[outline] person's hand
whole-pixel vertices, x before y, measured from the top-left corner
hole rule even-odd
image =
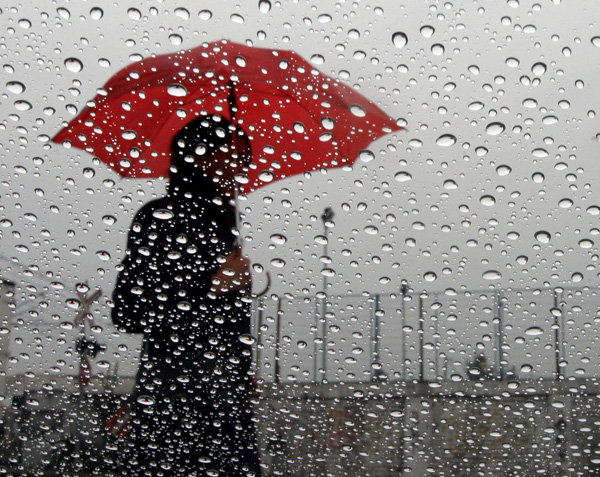
[[[212,277],[213,289],[217,295],[222,295],[248,289],[251,284],[250,261],[247,257],[241,254],[241,250],[238,249],[227,256],[217,272]]]

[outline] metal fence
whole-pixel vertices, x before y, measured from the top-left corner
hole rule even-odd
[[[404,291],[396,294],[366,294],[334,296],[274,297],[255,300],[254,325],[257,342],[257,365],[259,376],[267,381],[284,382],[361,381],[367,379],[380,379],[430,381],[459,381],[472,377],[478,372],[487,379],[522,379],[568,377],[591,377],[600,375],[600,354],[596,352],[600,338],[600,290],[596,288],[563,288],[559,289],[528,289],[427,292]],[[479,371],[471,365],[479,359]]]

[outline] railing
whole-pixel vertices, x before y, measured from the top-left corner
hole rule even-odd
[[[379,380],[437,381],[477,379],[475,373],[481,372],[480,378],[501,380],[573,377],[592,377],[600,375],[600,353],[596,352],[600,338],[600,288],[524,289],[448,290],[441,292],[422,292],[405,289],[397,294],[373,294],[369,293],[334,296],[272,297],[254,300],[254,327],[257,343],[256,362],[259,376],[266,381],[281,382],[319,382]],[[479,358],[480,363],[475,370],[471,364]]]

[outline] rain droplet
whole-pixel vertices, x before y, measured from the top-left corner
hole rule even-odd
[[[28,19],[20,19],[18,22],[19,26],[24,29],[28,29],[31,28],[32,24]]]
[[[110,255],[107,251],[99,250],[101,251],[97,251],[96,254],[99,259],[103,261],[107,261],[110,260],[111,256]]]
[[[271,2],[268,0],[260,0],[259,3],[259,11],[262,13],[268,13],[271,9]]]
[[[129,130],[128,131],[124,131],[122,134],[123,139],[129,140],[133,140],[137,138],[137,134],[135,131]]]
[[[335,125],[335,121],[333,118],[329,117],[323,117],[321,120],[321,124],[325,130],[330,130],[334,129]]]
[[[525,364],[521,366],[520,371],[523,373],[530,373],[533,369],[533,367],[532,366],[528,364]]]
[[[15,101],[14,105],[17,110],[20,111],[26,111],[32,109],[32,104],[27,101],[21,100],[17,100],[19,101]]]
[[[95,7],[90,10],[90,17],[94,20],[98,20],[102,18],[104,13],[102,9],[97,7]]]
[[[536,108],[538,104],[536,100],[532,98],[528,98],[524,100],[523,101],[523,106],[527,108]]]
[[[295,122],[293,126],[295,131],[298,133],[305,133],[306,128],[302,122]]]
[[[250,181],[249,176],[245,174],[236,174],[234,177],[235,181],[241,184],[248,184]]]
[[[559,207],[564,208],[566,209],[571,207],[573,205],[573,201],[570,199],[566,198],[559,201]]]
[[[362,162],[367,163],[372,161],[375,157],[374,153],[372,151],[368,150],[364,150],[359,153],[359,157]]]
[[[549,154],[548,151],[542,148],[537,148],[532,151],[532,155],[539,158],[543,158],[548,157]]]
[[[187,20],[190,18],[190,14],[188,10],[184,8],[180,7],[178,8],[176,8],[174,12],[176,16],[185,20]]]
[[[441,44],[440,43],[432,45],[431,50],[431,51],[435,56],[439,56],[443,55],[445,51],[445,47]]]
[[[495,197],[494,197],[490,195],[483,195],[480,199],[481,204],[489,207],[495,205],[496,201]]]
[[[596,36],[591,38],[591,43],[595,46],[600,48],[600,36]]]
[[[502,278],[502,276],[500,272],[496,270],[488,270],[483,273],[483,278],[487,280],[498,280]]]
[[[542,120],[543,124],[548,125],[552,125],[558,123],[558,117],[557,117],[553,115],[547,115],[549,116],[545,116]]]
[[[239,14],[232,14],[230,17],[231,21],[238,24],[243,24],[245,20],[244,17]]]
[[[177,303],[177,308],[183,311],[188,311],[192,309],[191,303],[183,301]]]
[[[436,143],[440,146],[444,147],[448,147],[454,145],[458,139],[454,136],[449,134],[447,134],[440,136],[436,141]]]
[[[443,184],[443,188],[447,190],[454,190],[458,188],[458,185],[454,180],[448,179],[446,180],[445,180]]]
[[[412,228],[415,230],[425,230],[425,224],[422,222],[417,221],[412,224]]]
[[[255,343],[256,342],[256,338],[252,336],[247,334],[244,334],[239,336],[239,341],[244,344],[249,345],[251,345]]]
[[[476,65],[470,65],[468,68],[469,72],[470,72],[475,75],[479,75],[480,73],[480,68]]]
[[[484,108],[484,103],[477,101],[470,103],[468,107],[469,107],[470,110],[474,111],[478,111]]]
[[[486,147],[480,146],[475,149],[477,156],[482,157],[486,155],[489,151]]]
[[[545,63],[539,62],[533,65],[531,69],[532,73],[537,76],[541,76],[546,73],[547,68]]]
[[[146,395],[141,395],[137,398],[137,402],[142,405],[147,406],[151,406],[155,404],[155,400],[153,397]]]
[[[72,57],[65,59],[64,63],[67,69],[71,72],[75,73],[79,72],[83,69],[83,65],[82,61],[76,58]]]
[[[298,348],[303,349],[305,349],[308,345],[306,341],[301,341],[303,340],[297,342],[297,344]]]
[[[511,167],[507,165],[501,165],[496,168],[496,170],[497,174],[501,176],[505,176],[509,175],[512,171]]]
[[[114,216],[108,215],[106,215],[102,217],[102,221],[107,225],[113,225],[117,220]]]
[[[512,67],[510,68],[515,68],[519,66],[520,62],[517,58],[512,57],[508,57],[505,62],[507,66]]]
[[[586,212],[593,216],[597,216],[600,215],[600,207],[596,206],[591,206],[586,209]]]
[[[127,13],[129,17],[130,18],[134,20],[140,20],[142,17],[141,11],[135,8],[129,8],[127,12]]]
[[[188,94],[188,90],[182,85],[178,84],[172,84],[167,87],[167,93],[171,95],[177,97],[182,97],[187,95]]]
[[[274,267],[281,268],[285,266],[286,264],[286,263],[283,259],[277,258],[275,258],[270,261],[270,262]]]
[[[171,211],[166,209],[158,209],[153,212],[153,217],[163,220],[168,220],[173,218],[175,214]]]
[[[274,180],[275,176],[272,172],[268,171],[263,171],[259,173],[258,177],[261,181],[266,182],[271,182]]]
[[[321,271],[321,275],[328,277],[334,277],[336,273],[335,270],[334,270],[330,268],[323,268]]]
[[[331,15],[327,14],[320,14],[317,19],[319,23],[329,23],[332,19]]]
[[[24,84],[20,82],[16,81],[11,81],[6,84],[8,91],[14,94],[20,94],[24,92],[26,88]]]
[[[428,282],[432,282],[436,280],[437,278],[437,277],[436,273],[435,273],[431,271],[427,272],[423,275],[424,279]]]
[[[349,109],[350,109],[351,113],[358,117],[364,117],[366,116],[366,112],[363,107],[357,104],[352,104],[354,105],[351,105]]]
[[[173,45],[181,45],[183,42],[183,37],[178,34],[170,34],[168,38]]]
[[[532,179],[534,182],[535,183],[539,184],[544,182],[545,180],[545,176],[544,174],[540,172],[537,172],[532,175]]]
[[[396,48],[402,48],[407,45],[408,39],[408,38],[406,34],[402,32],[397,32],[392,35],[392,39],[393,43]]]
[[[579,241],[579,246],[583,249],[589,249],[593,247],[594,246],[594,242],[592,240],[588,239],[583,239]]]
[[[69,10],[63,7],[59,7],[58,9],[57,7],[57,13],[64,19],[69,19],[71,15]]]
[[[198,15],[201,20],[208,20],[212,18],[212,12],[209,10],[201,10]]]
[[[535,233],[535,237],[540,243],[547,244],[549,243],[551,239],[551,235],[549,232],[545,231],[539,231]]]
[[[425,38],[430,38],[435,33],[435,29],[432,26],[426,25],[422,27],[421,27],[420,31],[421,35]]]
[[[516,260],[518,264],[523,265],[527,264],[529,259],[528,258],[527,256],[522,255],[518,257],[517,258]]]
[[[276,244],[281,245],[287,242],[287,237],[281,234],[272,234],[270,237],[271,241]]]
[[[489,135],[496,136],[502,133],[505,129],[505,125],[499,122],[494,122],[490,124],[486,127],[486,131]]]
[[[372,225],[371,225],[364,227],[364,232],[368,234],[373,235],[377,234],[379,232],[378,228]]]
[[[318,65],[322,65],[325,63],[325,59],[323,55],[317,54],[313,54],[310,59],[312,63]]]
[[[409,181],[412,179],[412,175],[409,173],[405,171],[401,171],[397,173],[396,173],[394,177],[395,180],[399,182],[404,182]]]
[[[413,147],[422,147],[423,143],[421,140],[415,138],[409,140],[409,145]]]
[[[528,336],[538,336],[543,334],[544,332],[545,331],[541,328],[537,326],[533,326],[525,330],[525,334]]]

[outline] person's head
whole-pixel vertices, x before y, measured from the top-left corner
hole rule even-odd
[[[234,176],[242,171],[248,165],[250,158],[250,148],[248,140],[242,129],[234,125],[217,115],[208,117],[199,117],[190,122],[175,135],[172,144],[171,181],[187,189],[201,183],[206,179],[210,179],[221,192],[231,189]]]

